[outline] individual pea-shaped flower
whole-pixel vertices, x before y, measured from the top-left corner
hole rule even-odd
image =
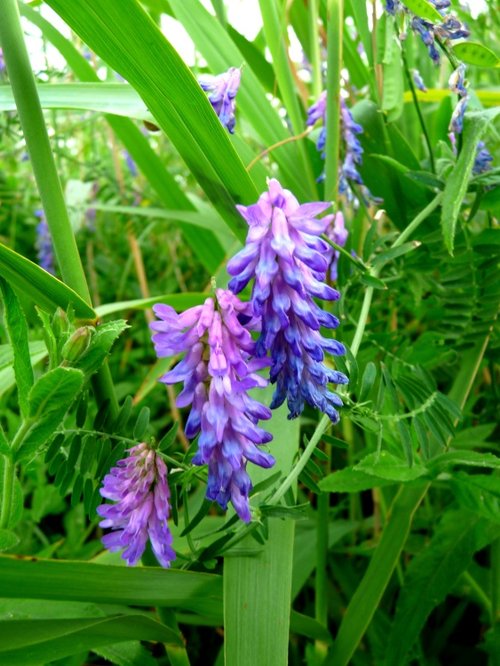
[[[235,67],[231,67],[225,72],[215,76],[205,75],[199,77],[198,81],[204,91],[209,93],[208,98],[221,122],[227,129],[230,133],[234,133],[235,122],[235,98],[240,85],[241,75],[241,70]]]
[[[191,439],[199,434],[198,450],[192,462],[197,465],[208,464],[207,498],[217,501],[224,510],[230,500],[241,519],[247,522],[251,519],[248,496],[252,486],[246,467],[247,460],[267,469],[274,464],[274,458],[258,447],[269,442],[273,437],[257,425],[259,420],[271,418],[269,409],[248,395],[249,390],[267,385],[267,381],[256,373],[269,365],[269,360],[255,357],[255,344],[249,331],[257,325],[248,303],[243,303],[231,292],[217,288],[214,298],[207,298],[203,305],[192,307],[179,315],[168,305],[156,305],[153,309],[159,321],[151,323],[156,353],[160,358],[185,353],[184,358],[159,380],[167,384],[183,382],[184,386],[176,401],[178,407],[192,406],[185,427],[186,436]]]
[[[473,167],[473,173],[476,175],[487,172],[492,168],[491,165],[493,158],[491,154],[485,145],[484,141],[479,141],[477,145],[475,161]]]
[[[469,98],[468,94],[460,98],[452,114],[449,126],[449,131],[460,134],[463,130],[463,125],[465,112],[468,104]]]
[[[414,84],[416,88],[423,92],[427,92],[427,88],[423,79],[420,73],[417,69],[413,69],[412,72],[412,77]]]
[[[119,460],[105,477],[100,493],[105,498],[115,502],[114,504],[102,504],[96,510],[103,519],[99,524],[104,528],[112,528],[111,532],[103,536],[102,540],[105,547],[112,552],[123,550],[122,557],[130,565],[136,564],[142,555],[149,538],[155,556],[163,567],[169,567],[171,561],[175,559],[175,553],[171,547],[172,537],[167,522],[170,512],[170,493],[167,481],[167,468],[159,453],[145,443],[141,443],[130,449],[126,458]]]
[[[321,309],[313,299],[338,300],[340,293],[324,283],[331,255],[330,246],[321,237],[332,221],[332,214],[322,218],[316,217],[330,207],[328,203],[308,203],[300,205],[291,192],[282,188],[278,180],[272,179],[268,182],[269,190],[262,195],[256,204],[248,207],[238,206],[239,211],[249,225],[246,247],[228,262],[228,271],[233,277],[228,286],[237,294],[254,279],[251,303],[254,315],[261,318],[261,330],[256,349],[257,356],[264,357],[269,353],[272,361],[270,380],[277,385],[270,408],[277,407],[287,400],[290,419],[299,416],[307,403],[327,414],[334,423],[339,419],[337,408],[343,405],[340,397],[328,389],[328,383],[344,384],[348,381],[345,375],[328,367],[323,361],[325,352],[337,355],[343,355],[345,350],[342,344],[332,338],[323,337],[319,328],[336,328],[340,322],[334,315]]]
[[[54,255],[52,239],[45,215],[44,211],[40,209],[35,210],[35,215],[40,220],[36,228],[36,246],[38,257],[38,262],[41,268],[52,274],[55,274],[54,261]]]
[[[349,233],[345,226],[344,215],[340,211],[335,214],[332,222],[326,230],[326,235],[335,243],[341,247],[345,247]],[[340,252],[334,249],[330,267],[330,277],[332,281],[336,281],[338,277],[338,263]]]

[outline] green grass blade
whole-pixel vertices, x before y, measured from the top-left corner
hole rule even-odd
[[[227,132],[215,114],[207,98],[191,72],[171,45],[164,37],[158,27],[135,0],[110,0],[104,4],[98,0],[76,0],[70,4],[62,0],[50,0],[48,4],[112,67],[134,86],[154,116],[157,122],[167,134],[193,174],[235,234],[243,240],[245,233],[245,224],[235,209],[235,203],[253,203],[257,197],[257,191],[232,145]]]
[[[222,582],[220,576],[171,569],[167,570],[154,567],[141,567],[131,568],[86,562],[27,559],[0,556],[0,589],[3,597],[14,598],[89,601],[97,603],[122,604],[142,606],[160,606],[184,609],[213,616],[221,616],[222,598]]]
[[[177,18],[185,28],[214,73],[224,71],[231,65],[238,66],[244,63],[245,58],[220,24],[203,6],[198,0],[171,0],[170,4]],[[242,82],[237,99],[238,108],[251,123],[266,148],[280,141],[290,138],[290,134],[285,127],[276,110],[272,107],[260,82],[248,63],[242,74]],[[305,182],[301,171],[297,169],[297,163],[301,161],[298,146],[294,143],[289,143],[276,150],[272,155],[279,165],[285,181],[283,185],[293,190],[295,195],[299,197],[312,198],[313,193]]]
[[[141,172],[142,172],[167,208],[194,211],[194,206],[168,171],[159,156],[151,147],[147,139],[130,119],[106,114],[106,119],[115,134],[121,141]],[[95,82],[100,81],[94,69],[77,49],[48,21],[28,5],[20,5],[21,13],[41,29],[44,35],[59,51],[80,81]],[[193,230],[184,226],[182,230],[184,236],[199,259],[209,273],[214,273],[224,258],[224,252],[212,233],[198,230]]]
[[[0,661],[5,666],[38,666],[42,663],[59,659],[88,650],[95,646],[106,645],[130,639],[168,642],[181,645],[182,638],[168,627],[148,617],[136,614],[119,617],[100,618],[24,620],[9,620],[0,622]]]
[[[4,319],[13,351],[13,366],[17,388],[20,411],[22,416],[26,417],[29,412],[29,402],[28,398],[30,390],[34,382],[33,370],[31,365],[27,323],[24,313],[14,292],[7,282],[0,278],[0,290],[2,294],[4,309]]]
[[[269,538],[259,555],[226,557],[224,563],[224,615],[225,637],[225,664],[243,666],[283,666],[287,664],[291,597],[294,532],[294,520],[269,519]],[[266,428],[275,435],[270,449],[277,460],[275,469],[287,474],[291,468],[298,447],[299,421],[286,420],[286,409],[282,408],[274,413],[272,420]],[[254,469],[252,476],[256,484],[269,474],[269,470]]]
[[[158,303],[170,305],[179,312],[186,309],[203,303],[207,296],[205,293],[183,293],[181,294],[170,294],[142,299],[110,303],[99,306],[95,309],[97,316],[102,317],[119,312],[130,310],[142,310],[147,309]]]
[[[72,289],[34,263],[4,245],[0,244],[0,275],[14,287],[20,290],[37,304],[53,312],[58,306],[66,310],[70,304],[74,309],[76,316],[83,319],[95,319],[96,315],[93,309]]]
[[[343,52],[343,24],[344,20],[343,9],[343,0],[328,0],[328,19],[327,30],[328,38],[327,69],[327,106],[328,130],[326,138],[325,161],[325,185],[324,196],[325,200],[336,201],[338,186],[338,176],[340,141],[340,86]]]
[[[293,131],[295,135],[301,134],[305,128],[305,117],[297,96],[296,88],[290,67],[288,56],[288,47],[286,43],[287,31],[286,24],[280,18],[276,0],[258,0],[264,24],[264,32],[269,50],[272,56],[276,78],[286,110],[289,116]],[[300,169],[302,173],[302,178],[307,181],[308,186],[313,198],[317,198],[317,189],[306,147],[306,139],[302,139],[297,143],[300,159]]]
[[[380,542],[371,559],[367,570],[350,602],[341,624],[332,649],[329,653],[326,662],[326,666],[347,666],[372,619],[396,566],[409,533],[414,515],[430,484],[403,485],[393,503]]]

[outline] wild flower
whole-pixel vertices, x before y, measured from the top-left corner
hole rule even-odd
[[[203,305],[195,306],[178,315],[170,306],[159,304],[153,308],[159,320],[150,325],[155,333],[152,337],[157,355],[162,358],[185,352],[184,358],[159,380],[167,384],[182,382],[184,386],[175,403],[180,407],[192,406],[185,427],[186,436],[192,440],[199,433],[198,450],[192,461],[197,465],[208,464],[207,498],[217,501],[224,510],[230,500],[241,519],[248,522],[251,518],[248,496],[252,486],[246,467],[247,460],[267,469],[274,464],[274,458],[258,447],[269,442],[273,437],[257,425],[259,420],[270,419],[271,413],[269,409],[248,395],[249,390],[267,385],[267,381],[256,373],[270,364],[266,358],[255,358],[255,344],[250,333],[257,325],[249,304],[243,303],[231,291],[216,289],[214,298],[208,297]]]
[[[443,41],[460,39],[468,37],[470,33],[466,26],[453,14],[448,13],[451,4],[450,0],[430,0],[430,2],[441,15],[443,19],[439,22],[434,22],[414,15],[405,5],[404,1],[400,0],[386,0],[385,5],[386,10],[390,15],[403,14],[408,16],[410,20],[410,26],[414,33],[419,35],[421,39],[426,46],[430,57],[437,66],[440,62],[440,53],[437,47],[437,39]]]
[[[423,92],[427,92],[427,88],[423,79],[420,73],[417,69],[413,69],[412,72],[412,76],[414,84],[416,88]]]
[[[136,177],[138,173],[136,164],[129,152],[125,149],[122,153],[131,176]]]
[[[341,247],[345,247],[349,233],[345,226],[344,215],[340,211],[335,214],[332,222],[326,230],[326,235],[334,242]],[[338,277],[338,261],[341,253],[335,249],[332,254],[332,258],[330,266],[330,277],[332,281],[336,281]]]
[[[484,141],[479,141],[477,145],[475,161],[473,167],[473,173],[476,175],[487,172],[492,168],[491,165],[493,158],[489,151],[486,147]]]
[[[53,246],[52,239],[45,215],[44,211],[40,209],[35,210],[35,215],[40,220],[36,228],[36,246],[38,257],[38,262],[41,268],[52,274],[55,274]]]
[[[170,512],[170,492],[167,480],[167,468],[159,453],[145,443],[141,443],[129,449],[127,458],[119,460],[105,477],[100,493],[105,498],[111,500],[115,504],[102,504],[96,510],[103,519],[99,524],[101,528],[111,528],[111,532],[102,536],[102,542],[107,549],[113,552],[123,550],[122,557],[130,565],[136,564],[142,555],[149,539],[154,553],[159,563],[164,567],[169,567],[176,554],[172,548],[172,536],[167,523]]]
[[[345,375],[328,367],[323,361],[325,352],[337,355],[345,354],[344,346],[335,339],[323,337],[319,328],[336,328],[340,322],[334,315],[321,309],[315,302],[315,298],[334,301],[341,297],[337,291],[324,283],[331,255],[328,244],[320,236],[332,222],[333,216],[316,217],[328,208],[330,204],[320,202],[300,204],[291,192],[282,188],[278,180],[272,179],[268,182],[268,191],[262,194],[257,203],[249,207],[237,206],[249,226],[245,247],[228,262],[227,270],[232,277],[228,287],[237,294],[253,279],[251,303],[252,313],[261,319],[261,329],[255,351],[261,360],[270,352],[271,361],[270,380],[277,385],[270,408],[279,407],[287,399],[290,419],[299,416],[307,403],[328,415],[334,423],[340,418],[337,409],[343,405],[340,397],[328,389],[328,383],[345,384],[348,380]]]
[[[4,72],[6,69],[5,61],[2,48],[0,46],[0,74]]]
[[[208,98],[221,122],[227,129],[230,133],[234,133],[235,123],[235,99],[240,85],[241,77],[241,69],[232,67],[225,72],[215,76],[205,75],[199,77],[198,81],[204,91],[209,92]]]

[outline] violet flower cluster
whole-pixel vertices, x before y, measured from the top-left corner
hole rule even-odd
[[[203,305],[195,306],[178,315],[169,305],[156,305],[153,309],[159,320],[150,325],[155,333],[152,337],[157,355],[162,358],[184,353],[184,357],[174,368],[159,380],[167,384],[182,382],[184,386],[176,401],[178,407],[192,406],[185,428],[186,437],[192,439],[199,434],[198,450],[192,462],[197,465],[208,464],[207,498],[217,501],[224,510],[230,500],[241,519],[248,522],[251,518],[248,497],[252,485],[246,469],[247,460],[265,468],[272,467],[275,458],[258,447],[269,442],[273,437],[257,425],[259,420],[270,419],[271,413],[269,409],[248,395],[250,389],[266,386],[268,382],[256,373],[270,364],[267,358],[256,358],[256,346],[250,332],[257,326],[249,304],[241,302],[231,291],[216,289],[214,298],[207,298]]]
[[[286,400],[290,419],[299,416],[307,403],[325,413],[335,424],[339,419],[338,408],[342,406],[341,398],[327,387],[329,383],[344,384],[349,380],[344,374],[328,367],[324,362],[325,353],[340,355],[346,353],[343,345],[335,339],[323,336],[320,331],[321,327],[333,329],[339,325],[338,318],[317,306],[315,298],[333,301],[339,299],[339,293],[324,282],[332,254],[330,246],[320,237],[332,222],[333,215],[318,218],[331,204],[319,202],[300,205],[291,192],[282,188],[276,179],[268,181],[268,191],[261,195],[257,203],[248,207],[238,206],[239,211],[249,225],[246,247],[228,262],[227,270],[233,277],[229,284],[231,290],[237,294],[253,279],[251,305],[253,314],[261,319],[262,325],[256,348],[257,357],[264,358],[270,353],[271,361],[270,380],[277,385],[270,408],[276,408]]]
[[[235,123],[235,98],[240,85],[241,75],[241,69],[232,67],[225,72],[215,76],[209,75],[199,76],[198,81],[203,90],[209,93],[208,98],[221,122],[227,129],[230,133],[234,133]]]
[[[421,39],[426,46],[430,57],[435,64],[440,64],[440,54],[436,44],[437,38],[443,41],[450,40],[454,40],[468,37],[470,33],[466,26],[453,14],[449,13],[449,8],[451,4],[451,0],[429,0],[442,17],[442,19],[438,24],[415,15],[405,6],[404,1],[396,0],[386,0],[385,7],[386,11],[392,15],[403,13],[409,16],[410,20],[410,26],[414,33],[419,35]]]
[[[340,103],[341,119],[341,132],[344,145],[344,159],[339,168],[339,193],[346,196],[349,201],[355,199],[348,181],[352,181],[364,188],[364,192],[368,197],[372,198],[370,193],[364,187],[362,178],[357,168],[362,164],[363,149],[357,135],[363,132],[363,127],[354,121],[352,114],[346,104],[343,98]],[[323,91],[316,103],[311,106],[308,111],[307,126],[312,126],[321,119],[323,124],[317,142],[317,149],[322,152],[322,157],[325,158],[326,133],[327,119],[326,121],[327,92]],[[324,173],[318,178],[319,182],[324,179]]]
[[[55,274],[54,261],[54,256],[52,239],[45,215],[44,211],[40,209],[35,210],[35,215],[40,220],[36,227],[36,246],[38,258],[38,262],[41,268],[52,274]]]
[[[167,522],[170,511],[170,493],[167,481],[167,468],[159,453],[143,442],[130,449],[126,458],[119,460],[105,477],[100,493],[105,498],[111,500],[115,504],[102,504],[96,510],[103,519],[99,524],[102,528],[112,528],[102,539],[104,546],[112,552],[123,550],[122,557],[130,565],[136,564],[142,555],[149,539],[155,556],[163,567],[169,567],[171,561],[175,559],[175,553],[171,546],[172,538]]]

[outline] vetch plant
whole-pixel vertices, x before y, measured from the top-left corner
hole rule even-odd
[[[498,411],[498,159],[497,22],[491,2],[473,11],[446,0],[256,2],[243,33],[229,1],[169,0],[168,5],[127,0],[46,0],[46,4],[3,0],[0,27],[0,577],[0,664],[53,664],[299,666],[497,664],[500,569]],[[32,210],[44,210],[36,230]],[[180,33],[190,44],[178,52]],[[74,233],[87,219],[88,233]]]

